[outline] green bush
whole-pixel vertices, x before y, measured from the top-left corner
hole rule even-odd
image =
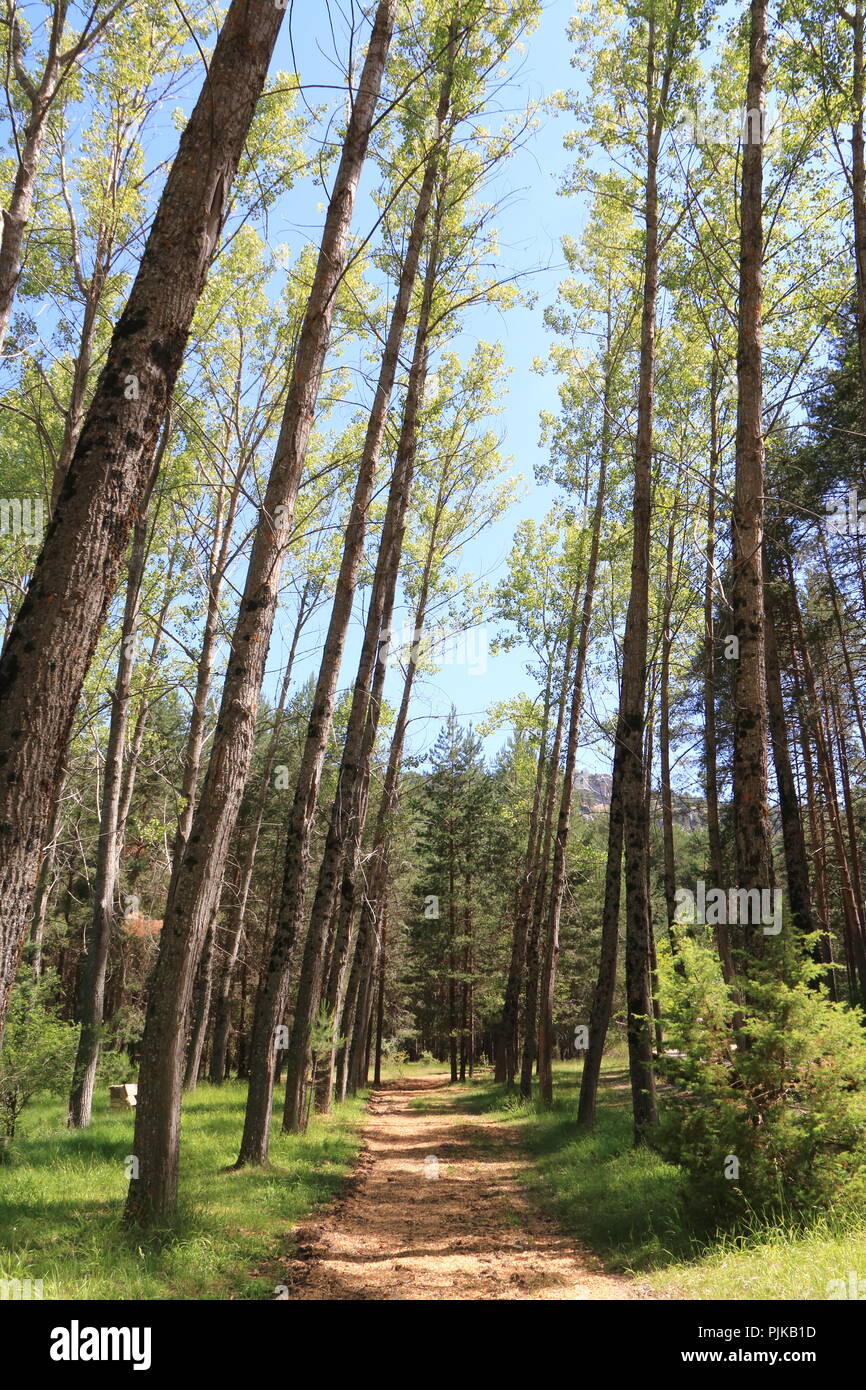
[[[693,1194],[719,1210],[785,1212],[789,1219],[807,1218],[860,1201],[866,1193],[866,1049],[860,1012],[831,1003],[823,989],[815,989],[816,968],[779,941],[768,942],[764,960],[750,963],[748,983],[741,985],[742,1030],[733,1028],[737,1002],[724,983],[714,950],[685,937],[680,944],[677,970],[668,951],[661,954],[660,969],[667,1055],[662,1058],[662,1116],[657,1139],[661,1154],[685,1168]]]
[[[49,976],[37,982],[25,976],[17,980],[13,989],[0,1056],[0,1127],[7,1138],[14,1137],[18,1120],[27,1103],[40,1092],[63,1095],[70,1084],[78,1033],[77,1026],[59,1020],[52,1004],[53,982]]]
[[[405,1046],[405,1039],[402,1033],[398,1032],[395,1036],[383,1038],[381,1051],[383,1064],[397,1069],[398,1075],[402,1076],[404,1069],[409,1062],[409,1054]]]

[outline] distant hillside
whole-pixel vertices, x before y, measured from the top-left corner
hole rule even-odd
[[[575,805],[580,815],[586,818],[608,813],[612,779],[610,774],[592,773],[582,769],[577,771],[575,779]],[[673,798],[674,822],[689,831],[700,829],[705,823],[705,805],[703,799],[694,797],[685,797],[674,791]],[[657,793],[654,797],[655,819],[660,822],[660,809]]]

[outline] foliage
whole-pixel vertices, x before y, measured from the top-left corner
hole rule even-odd
[[[14,1137],[18,1120],[26,1106],[40,1093],[62,1094],[69,1083],[77,1038],[77,1028],[59,1019],[54,1006],[55,981],[47,973],[38,982],[22,977],[17,981],[7,1017],[3,1049],[0,1055],[0,1123],[7,1138]]]
[[[866,1195],[866,1047],[859,1012],[830,1002],[823,989],[815,988],[816,967],[794,955],[787,942],[773,943],[753,969],[744,999],[724,983],[716,954],[709,947],[686,937],[679,942],[676,955],[661,951],[660,970],[667,1050],[660,1064],[665,1085],[658,1151],[686,1169],[693,1192],[720,1210],[787,1212],[795,1221],[851,1204]]]

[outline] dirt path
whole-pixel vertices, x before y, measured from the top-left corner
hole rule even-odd
[[[649,1296],[636,1281],[603,1273],[594,1258],[579,1249],[550,1220],[531,1206],[516,1175],[528,1165],[513,1129],[485,1116],[473,1116],[450,1109],[448,1080],[437,1074],[392,1082],[373,1094],[359,1163],[343,1197],[328,1213],[297,1230],[298,1251],[284,1276],[292,1300],[425,1300],[631,1299]]]

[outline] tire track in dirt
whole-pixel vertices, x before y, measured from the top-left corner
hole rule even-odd
[[[530,1166],[513,1129],[485,1116],[471,1116],[448,1107],[451,1084],[440,1074],[394,1080],[372,1093],[361,1156],[343,1197],[320,1219],[309,1222],[294,1232],[299,1256],[282,1264],[289,1300],[615,1300],[653,1297],[637,1280],[605,1273],[593,1256],[575,1246],[550,1217],[533,1208],[517,1175]],[[433,1111],[412,1108],[427,1093],[440,1102]]]

